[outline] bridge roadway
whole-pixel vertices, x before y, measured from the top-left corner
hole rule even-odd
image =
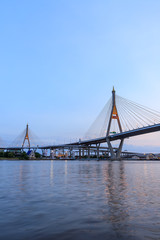
[[[124,132],[115,134],[113,135],[109,135],[108,138],[111,141],[119,140],[127,138],[144,134],[160,131],[160,124],[155,124],[153,125],[148,126],[140,128],[139,128]],[[40,146],[34,147],[30,147],[33,149],[50,149],[67,148],[71,147],[76,148],[81,147],[81,148],[89,146],[93,144],[98,144],[107,142],[106,141],[106,137],[103,137],[99,138],[80,141],[66,144],[58,145],[52,145],[44,146],[38,147]],[[20,147],[11,147],[7,148],[3,147],[5,148],[0,148],[0,149],[7,150],[20,150],[24,148]]]
[[[160,131],[160,124],[155,124],[153,125],[152,125],[144,127],[131,130],[125,132],[119,133],[113,135],[109,135],[108,138],[111,141],[119,140],[131,137],[140,135],[154,132],[159,131]],[[64,147],[70,146],[74,146],[73,147],[78,145],[81,146],[85,145],[86,146],[90,145],[95,144],[105,143],[106,141],[106,137],[103,137],[99,138],[87,140],[80,141],[67,144],[57,145],[43,146],[45,147],[38,147],[41,149],[52,149]]]

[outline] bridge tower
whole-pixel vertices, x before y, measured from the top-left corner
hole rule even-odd
[[[122,132],[122,128],[118,113],[116,105],[115,92],[114,88],[113,86],[112,95],[112,107],[110,116],[107,130],[106,139],[111,155],[111,158],[114,159],[120,158],[120,155],[122,148],[124,140],[125,139],[120,140],[120,143],[118,148],[116,152],[113,151],[113,148],[110,141],[108,137],[110,135],[111,123],[113,119],[116,119],[118,123],[119,131]]]
[[[22,146],[23,149],[24,145],[24,144],[27,139],[28,143],[28,145],[30,150],[30,144],[29,133],[28,128],[28,124],[27,122],[25,135]]]

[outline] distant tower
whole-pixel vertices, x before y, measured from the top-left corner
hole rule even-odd
[[[122,128],[119,117],[116,105],[115,92],[114,88],[113,86],[112,95],[112,106],[109,122],[107,130],[106,139],[111,155],[111,158],[116,159],[116,158],[120,158],[120,155],[122,148],[124,140],[125,139],[121,139],[119,146],[116,153],[113,150],[113,148],[108,137],[110,135],[110,131],[112,119],[116,119],[118,123],[118,125],[120,132],[122,132]]]
[[[122,127],[120,122],[119,117],[117,110],[115,96],[115,91],[113,86],[112,95],[112,106],[111,113],[108,126],[107,132],[107,136],[109,136],[111,125],[112,119],[117,119],[118,125],[120,132],[122,132]]]
[[[28,142],[29,150],[30,148],[30,143],[29,136],[28,127],[28,123],[27,123],[25,135],[22,146],[23,149],[25,141],[27,140]]]

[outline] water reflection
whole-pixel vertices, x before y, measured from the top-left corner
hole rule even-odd
[[[18,181],[20,190],[23,191],[27,190],[28,179],[28,175],[31,174],[32,170],[32,166],[31,166],[26,163],[27,164],[21,163],[19,167],[19,182],[17,179],[17,172],[15,172],[15,180]]]
[[[160,209],[160,194],[159,190],[160,176],[159,174],[160,166],[159,162],[155,163],[147,162],[129,162],[121,161],[117,162],[101,161],[55,161],[28,161],[0,162],[0,191],[1,189],[0,204],[1,211],[0,218],[0,239],[65,239],[75,240],[76,239],[106,239],[110,240],[151,239],[159,239],[160,233],[159,227],[160,213],[158,210]]]
[[[65,161],[65,175],[67,176],[68,165],[68,161],[66,159]]]
[[[53,165],[53,163],[54,165],[53,160],[51,160],[50,167],[50,182],[52,186],[53,184],[54,172],[53,173],[54,170]]]
[[[107,166],[107,167],[103,173],[105,177],[106,185],[105,191],[106,195],[106,203],[108,207],[109,205],[109,219],[112,224],[112,226],[118,237],[119,236],[120,237],[124,232],[129,234],[128,224],[127,224],[129,217],[128,207],[127,202],[127,187],[128,185],[126,181],[125,171],[124,162],[120,161],[116,163],[114,162],[109,162]],[[108,216],[104,216],[104,220],[105,218],[108,222]]]

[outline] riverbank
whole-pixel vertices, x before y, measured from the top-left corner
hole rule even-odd
[[[27,159],[11,158],[0,158],[0,161],[26,161],[26,162],[29,161],[148,161],[146,162],[151,161],[160,161],[160,159],[148,159],[140,158],[142,159],[133,158],[129,158],[113,159],[86,159],[87,158],[83,159],[50,159],[46,158],[42,159],[44,158],[31,159]]]

